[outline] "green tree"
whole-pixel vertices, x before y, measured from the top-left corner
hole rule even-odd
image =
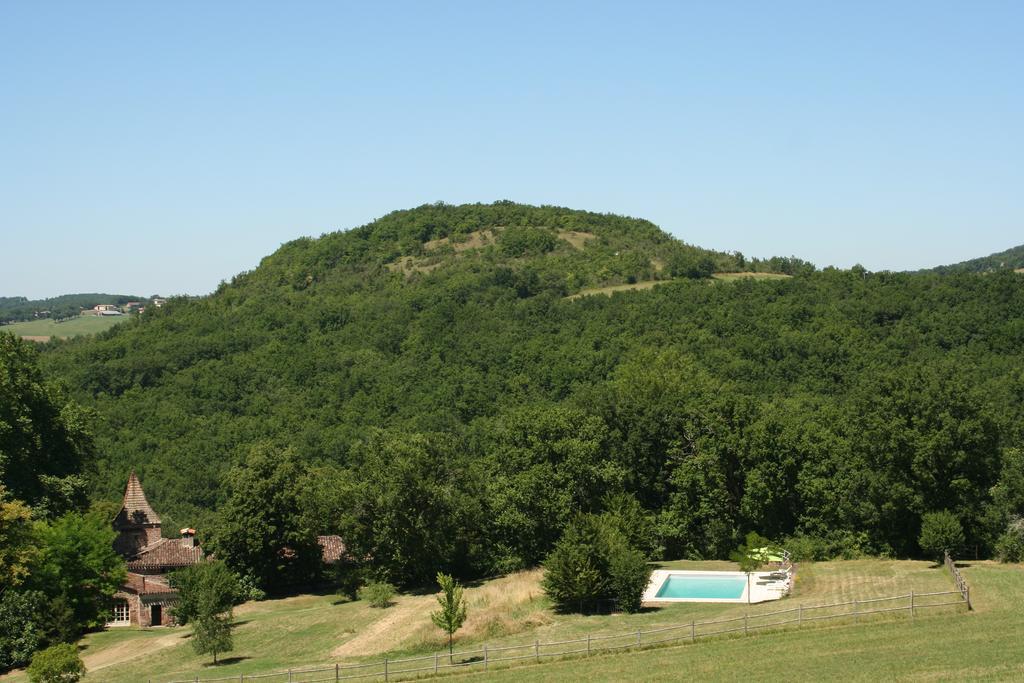
[[[37,541],[32,522],[31,511],[25,504],[15,500],[6,500],[5,488],[0,484],[0,593],[9,588],[20,585],[28,576],[32,562],[37,554]]]
[[[424,586],[440,569],[467,575],[474,571],[481,548],[481,496],[478,479],[454,437],[375,431],[355,449],[361,462],[358,469],[360,481],[357,501],[358,523],[342,534],[356,557],[372,557],[387,579],[400,586]]]
[[[174,609],[175,618],[182,625],[187,624],[203,614],[219,614],[230,611],[235,603],[239,600],[241,589],[237,576],[220,559],[204,562],[173,572],[170,576],[170,585],[178,590],[179,597]]]
[[[437,597],[440,609],[431,613],[431,621],[448,635],[449,653],[450,659],[453,651],[453,634],[464,624],[467,614],[467,607],[464,599],[463,588],[452,576],[439,572],[437,576],[437,581],[441,589],[441,593]]]
[[[595,515],[580,515],[568,528],[544,563],[545,573],[541,583],[546,593],[560,610],[585,612],[598,606],[600,601],[614,601],[622,611],[634,612],[640,609],[643,592],[649,583],[650,569],[642,553],[630,545],[628,540],[612,520]]]
[[[963,546],[965,538],[963,529],[957,516],[948,510],[924,513],[921,520],[921,531],[918,541],[921,550],[941,564],[946,551],[955,556]]]
[[[320,570],[322,552],[317,540],[317,531],[309,526],[310,520],[303,514],[301,482],[304,470],[293,450],[279,450],[266,445],[252,447],[245,462],[230,471],[225,480],[228,496],[219,513],[209,541],[210,550],[240,574],[253,577],[263,589],[272,591],[307,582],[314,578]]]
[[[45,379],[37,364],[36,353],[30,344],[0,331],[0,482],[12,497],[32,507],[39,516],[54,516],[85,506],[84,468],[91,464],[94,454],[92,437],[87,427],[87,414]]]
[[[231,651],[233,647],[233,639],[231,630],[232,616],[229,612],[225,614],[214,614],[200,613],[193,619],[193,633],[191,641],[193,649],[197,654],[213,654],[213,664],[217,664],[217,654]]]
[[[223,561],[215,560],[195,565],[172,575],[172,584],[179,589],[179,602],[175,610],[175,616],[183,623],[191,623],[193,627],[192,647],[197,654],[212,654],[215,665],[218,653],[230,651],[233,646],[231,627],[233,605],[240,591],[240,586],[236,576]]]
[[[28,669],[29,680],[33,683],[76,683],[87,672],[74,644],[62,643],[50,647],[35,654]]]
[[[38,524],[37,533],[40,543],[40,552],[27,585],[63,600],[72,613],[79,630],[101,626],[105,623],[110,600],[127,576],[124,560],[112,549],[116,534],[111,527],[110,519],[94,511],[86,514],[68,513],[47,524]]]

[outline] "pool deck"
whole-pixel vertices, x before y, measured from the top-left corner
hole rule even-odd
[[[732,571],[654,570],[642,600],[644,604],[673,603],[748,603],[748,589],[750,592],[749,603],[757,603],[780,599],[789,592],[791,577],[787,579],[772,579],[770,575],[774,570],[761,570],[751,573],[748,582],[739,598],[678,598],[656,597],[665,580],[671,575],[684,576],[702,576],[741,577],[746,581],[747,576],[744,572]]]

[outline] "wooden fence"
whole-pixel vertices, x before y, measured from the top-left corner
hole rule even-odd
[[[535,641],[518,645],[495,647],[483,645],[480,649],[457,651],[450,658],[447,652],[417,657],[394,659],[387,658],[369,663],[302,668],[263,674],[241,674],[229,677],[180,679],[166,683],[205,683],[222,682],[311,683],[360,679],[398,680],[410,676],[421,677],[452,670],[477,669],[486,671],[491,667],[505,663],[530,661],[541,662],[546,658],[580,656],[626,649],[636,649],[687,642],[725,634],[753,634],[763,629],[796,627],[814,622],[844,618],[856,621],[873,614],[908,612],[913,617],[921,610],[953,605],[969,604],[969,593],[960,577],[955,591],[920,593],[811,606],[801,605],[783,610],[708,621],[692,621],[662,628],[598,635],[551,642]]]
[[[944,551],[944,560],[946,568],[950,571],[958,590],[961,594],[962,598],[966,604],[968,611],[973,609],[971,602],[969,587],[948,551]]]

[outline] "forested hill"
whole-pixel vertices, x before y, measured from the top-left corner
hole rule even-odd
[[[131,301],[142,301],[142,297],[120,294],[86,293],[62,295],[45,299],[31,300],[21,296],[9,297],[0,297],[0,324],[11,322],[29,320],[40,317],[58,319],[76,316],[83,309],[90,309],[99,304],[107,304],[122,305]]]
[[[96,496],[116,499],[132,466],[167,525],[207,525],[223,494],[219,478],[256,444],[291,452],[317,468],[309,486],[309,504],[330,499],[316,519],[382,562],[394,557],[430,577],[438,567],[475,575],[536,563],[550,549],[574,511],[638,505],[656,552],[671,556],[722,556],[751,528],[776,539],[797,536],[825,553],[870,551],[914,554],[922,513],[950,508],[960,519],[973,546],[983,553],[1023,502],[1009,494],[1024,397],[1024,278],[1012,273],[939,275],[820,271],[793,257],[759,262],[684,245],[645,220],[502,202],[493,205],[431,206],[393,213],[362,228],[291,242],[207,298],[172,301],[93,339],[66,342],[44,351],[44,364],[96,411],[101,459],[94,477]],[[721,281],[708,278],[712,271],[779,270],[794,277]],[[651,289],[571,299],[584,289],[663,280]]]
[[[986,256],[954,264],[941,266],[931,269],[935,272],[943,273],[964,272],[990,272],[1002,270],[1019,270],[1024,269],[1024,244],[1004,251]]]

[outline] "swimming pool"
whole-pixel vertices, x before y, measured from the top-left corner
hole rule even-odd
[[[782,571],[764,570],[747,574],[736,571],[728,571],[659,569],[653,571],[643,598],[643,603],[674,603],[693,602],[716,603],[756,603],[779,599],[788,594],[792,583],[792,574],[790,570]]]
[[[738,600],[742,598],[747,586],[747,579],[745,575],[739,576],[724,572],[720,574],[689,574],[673,573],[668,575],[655,594],[654,599],[731,600]]]

